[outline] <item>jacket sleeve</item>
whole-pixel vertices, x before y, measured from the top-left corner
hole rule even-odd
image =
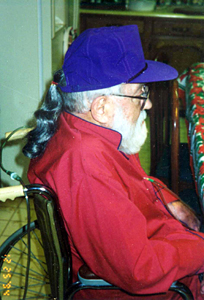
[[[166,292],[169,288],[172,282],[187,275],[196,274],[204,263],[204,241],[199,237],[195,236],[184,230],[181,230],[172,234],[157,235],[147,238],[147,228],[146,219],[134,203],[130,201],[128,193],[120,183],[116,177],[111,176],[111,164],[107,167],[93,156],[90,161],[86,159],[86,163],[79,167],[80,173],[76,176],[75,183],[72,188],[71,197],[71,213],[67,221],[70,225],[70,231],[71,237],[76,248],[83,261],[89,266],[94,273],[108,281],[132,293],[145,293],[149,294],[154,293]],[[72,182],[74,179],[74,170],[73,175]]]

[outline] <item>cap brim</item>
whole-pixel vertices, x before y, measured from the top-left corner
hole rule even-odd
[[[147,65],[147,69],[141,74],[130,82],[131,83],[145,83],[152,82],[165,81],[172,80],[178,77],[178,73],[177,70],[170,66],[164,63],[155,61],[147,60],[146,61]]]

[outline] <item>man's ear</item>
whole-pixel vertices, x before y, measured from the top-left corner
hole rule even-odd
[[[109,112],[108,114],[109,105],[108,100],[106,96],[100,96],[96,98],[95,98],[91,105],[91,110],[92,118],[96,121],[102,124],[104,124],[108,123],[109,119]]]

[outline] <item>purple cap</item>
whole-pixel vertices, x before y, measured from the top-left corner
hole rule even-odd
[[[160,81],[165,81],[174,79],[178,76],[178,72],[172,67],[166,64],[160,62],[145,60],[141,42],[137,25],[126,25],[128,26],[93,28],[85,31],[79,35],[69,48],[65,56],[63,67],[67,84],[66,86],[60,86],[61,90],[65,92],[76,92],[106,88],[123,83],[144,83]]]

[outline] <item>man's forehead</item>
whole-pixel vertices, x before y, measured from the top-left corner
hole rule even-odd
[[[126,84],[121,85],[123,86],[123,90],[126,91],[130,91],[134,93],[140,90],[143,85],[144,87],[144,83],[130,83]]]

